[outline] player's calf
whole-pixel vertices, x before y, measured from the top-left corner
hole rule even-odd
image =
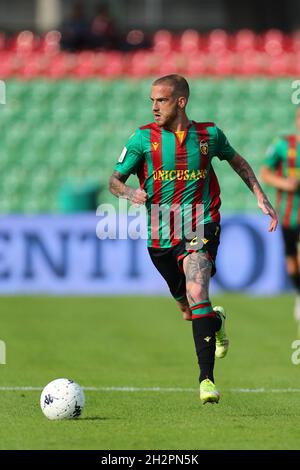
[[[183,315],[183,319],[187,321],[192,321],[192,312],[191,312],[187,298],[185,298],[178,301],[177,299],[177,304],[179,308]]]

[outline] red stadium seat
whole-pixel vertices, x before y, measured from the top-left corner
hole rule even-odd
[[[267,73],[271,76],[275,77],[278,76],[287,76],[290,70],[290,59],[289,54],[281,54],[283,55],[273,57],[269,57]]]
[[[200,54],[194,55],[188,55],[187,57],[186,72],[187,75],[192,77],[197,76],[205,75],[207,72],[207,56],[204,54],[198,53]]]
[[[108,52],[104,55],[106,55],[106,62],[104,65],[101,75],[107,78],[116,78],[122,76],[122,75],[124,71],[124,63],[123,54],[118,52]]]
[[[274,29],[267,31],[263,36],[263,46],[264,50],[268,55],[273,56],[277,56],[281,54],[284,50],[284,35],[281,31]]]
[[[211,55],[210,58],[210,64],[209,68],[210,72],[217,76],[229,76],[233,74],[234,68],[234,54],[227,52],[228,53],[217,56],[219,55]]]
[[[189,30],[184,31],[180,39],[180,51],[184,53],[185,54],[191,54],[198,53],[200,49],[201,45],[201,39],[200,34],[196,31],[191,29],[187,29]]]
[[[179,73],[195,76],[209,74],[219,76],[227,76],[233,74],[248,76],[254,75],[281,76],[299,74],[300,32],[285,36],[281,31],[273,29],[259,35],[248,29],[241,30],[232,36],[222,29],[217,29],[204,36],[195,30],[188,29],[177,37],[167,30],[159,30],[153,35],[153,49],[135,49],[128,52],[110,51],[95,52],[91,51],[68,53],[60,52],[61,33],[55,30],[50,31],[41,38],[37,36],[31,31],[23,31],[11,38],[0,32],[0,75],[4,78],[21,76],[26,79],[42,76],[48,76],[56,79],[73,76],[81,79],[100,76],[115,78],[123,76],[143,77],[168,73]],[[143,31],[133,30],[133,41],[131,45],[135,46],[137,40],[143,38]]]
[[[211,32],[208,36],[208,51],[215,54],[220,54],[220,55],[227,51],[229,48],[229,36],[227,32],[221,29],[216,29]]]
[[[155,64],[155,59],[156,55],[151,52],[145,50],[141,50],[132,54],[129,61],[127,68],[127,75],[135,77],[145,77],[151,75]]]
[[[257,37],[255,33],[251,30],[247,29],[243,29],[239,31],[235,34],[234,41],[234,49],[238,52],[242,53],[255,50],[257,45]]]
[[[256,75],[261,73],[261,65],[262,61],[260,52],[254,51],[239,56],[236,61],[235,70],[238,75],[244,76],[246,77]]]
[[[14,76],[16,72],[15,61],[15,55],[10,52],[3,51],[1,52],[0,53],[0,79],[3,79]]]
[[[184,73],[185,68],[186,64],[186,59],[182,54],[178,54],[173,52],[174,53],[167,55],[169,56],[160,56],[160,59],[155,68],[154,73],[157,75],[165,75],[174,73],[178,73],[180,74]]]
[[[81,78],[91,77],[96,75],[96,69],[95,62],[96,53],[91,51],[85,51],[78,53],[76,56],[76,62],[74,72],[76,76],[76,77]]]
[[[105,67],[106,64],[108,59],[107,58],[107,53],[105,52],[96,52],[94,58],[94,62],[95,72],[96,76],[101,75],[102,72]]]
[[[68,53],[60,53],[50,58],[49,65],[47,73],[48,76],[54,79],[64,78],[65,77],[72,76],[76,63],[76,56],[72,54]]]
[[[28,57],[23,62],[18,71],[18,73],[21,77],[25,79],[29,79],[46,75],[48,75],[49,62],[50,60],[48,56],[44,54],[37,53],[33,53]]]
[[[47,33],[43,38],[41,42],[42,43],[41,48],[45,53],[49,53],[50,54],[58,52],[60,49],[61,34],[59,31],[53,30]]]
[[[162,54],[167,54],[171,52],[173,47],[173,37],[169,30],[159,30],[154,34],[153,39],[153,48],[154,52]]]
[[[15,50],[23,54],[26,53],[30,53],[34,51],[34,49],[38,46],[40,39],[34,35],[32,31],[27,31],[27,30],[19,33],[16,39],[15,46]]]

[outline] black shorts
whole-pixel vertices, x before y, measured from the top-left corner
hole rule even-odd
[[[185,275],[183,271],[183,260],[189,253],[201,251],[205,252],[212,263],[212,277],[216,273],[215,261],[219,244],[221,228],[219,224],[215,223],[209,223],[204,225],[204,238],[199,241],[199,243],[195,236],[193,239],[185,239],[175,246],[170,248],[148,248],[149,254],[154,265],[168,284],[171,294],[176,300],[180,300],[186,296],[186,282]]]
[[[298,251],[298,247],[300,240],[300,226],[293,228],[286,228],[282,227],[282,233],[284,242],[285,252],[286,256],[296,256]]]

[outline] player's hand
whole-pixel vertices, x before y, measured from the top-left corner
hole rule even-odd
[[[258,200],[258,206],[262,209],[263,213],[269,215],[271,218],[271,220],[268,231],[271,232],[275,231],[277,227],[278,223],[278,217],[276,212],[269,201],[266,197],[262,198],[264,199]]]
[[[132,189],[128,198],[132,203],[132,204],[139,205],[145,204],[145,203],[147,199],[147,194],[143,189],[139,188],[137,189]]]
[[[299,188],[299,179],[295,177],[289,177],[285,179],[284,186],[282,189],[289,192],[294,192],[298,190]]]

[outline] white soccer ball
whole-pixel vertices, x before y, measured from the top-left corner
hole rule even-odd
[[[85,399],[84,393],[80,385],[71,380],[65,378],[61,378],[51,381],[43,390],[40,399],[40,406],[45,416],[51,420],[72,419],[79,417],[84,409]]]

